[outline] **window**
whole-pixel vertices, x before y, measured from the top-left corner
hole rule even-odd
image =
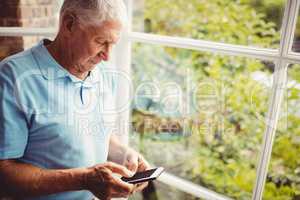
[[[215,54],[205,52],[166,47],[158,45],[154,45],[135,43],[133,47],[132,62],[132,76],[135,88],[135,95],[132,119],[134,132],[131,138],[131,144],[141,151],[149,160],[157,166],[164,166],[170,173],[195,183],[201,184],[212,190],[236,199],[250,199],[255,182],[256,170],[263,133],[266,125],[265,120],[272,83],[271,78],[274,67],[274,63],[244,57]]]
[[[267,177],[267,181],[264,194],[264,199],[271,199],[276,193],[276,197],[280,199],[289,199],[293,196],[297,199],[300,194],[299,174],[300,172],[298,155],[300,147],[300,131],[299,127],[300,117],[300,72],[300,66],[298,65],[290,65],[288,69],[288,79],[286,87],[287,87],[282,105],[283,111],[280,117],[273,148],[272,156],[269,168],[269,172]]]
[[[171,199],[175,198],[186,199],[194,199],[194,196],[188,193],[183,192],[169,185],[161,183],[162,182],[156,182],[155,186],[155,194],[151,193],[149,194],[145,192],[143,193],[137,193],[130,199],[144,199],[142,198],[149,199],[149,198],[156,199],[154,198],[161,199]]]
[[[296,26],[295,35],[294,37],[294,41],[292,49],[294,52],[300,52],[300,18],[298,14],[298,16]]]
[[[134,11],[133,16],[133,31],[183,37],[227,43],[272,48],[279,48],[280,33],[279,31],[281,27],[285,0],[267,1],[262,1],[244,0],[240,1],[230,0],[216,0],[212,1],[202,0],[194,0],[190,1],[178,0],[153,0],[149,1],[143,0],[138,1],[134,1],[133,6]]]
[[[155,165],[164,165],[169,173],[199,186],[199,193],[191,193],[200,198],[212,199],[208,194],[221,194],[213,199],[275,199],[281,191],[283,199],[299,198],[299,187],[294,177],[292,184],[283,187],[275,183],[278,176],[273,164],[280,161],[284,155],[278,155],[278,151],[284,151],[278,131],[298,133],[296,129],[290,129],[282,123],[291,124],[291,115],[295,117],[293,113],[285,114],[287,109],[295,111],[295,104],[287,103],[281,104],[281,100],[289,89],[285,91],[287,63],[299,63],[299,59],[292,51],[292,40],[297,41],[296,21],[298,13],[299,1],[217,1],[174,1],[170,0],[160,1],[151,0],[147,1],[129,1],[129,9],[132,15],[132,29],[129,33],[129,44],[131,44],[131,73],[135,88],[135,96],[132,113],[133,133],[130,138],[131,145],[138,147]],[[193,100],[187,91],[186,80],[193,85],[200,85]],[[196,128],[188,122],[194,115],[201,126]],[[288,166],[286,176],[297,175],[294,168]],[[198,110],[191,112],[190,100],[196,102]],[[216,83],[222,83],[226,90],[221,93]],[[210,121],[209,129],[203,129],[204,120]],[[292,151],[299,152],[298,147],[294,146]],[[185,191],[185,187],[177,186],[179,190]],[[227,157],[221,154],[230,154],[232,149],[233,154]],[[178,111],[172,113],[166,107]],[[188,125],[180,127],[186,120]],[[293,70],[294,78],[299,75]],[[184,98],[178,99],[178,92]],[[219,127],[215,128],[215,124],[223,124]],[[275,133],[277,138],[273,144]],[[245,82],[237,77],[243,77]],[[203,187],[209,190],[204,192]],[[172,89],[171,83],[175,83]],[[271,178],[273,173],[275,179]]]

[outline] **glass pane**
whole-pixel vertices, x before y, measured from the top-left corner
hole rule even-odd
[[[132,68],[135,90],[135,96],[132,114],[132,122],[133,132],[130,138],[131,145],[142,152],[148,160],[156,165],[165,167],[168,172],[218,192],[237,199],[250,199],[256,175],[256,165],[261,145],[261,141],[265,126],[265,117],[268,106],[268,100],[274,64],[258,60],[240,57],[227,56],[195,51],[172,48],[165,48],[160,46],[135,43],[133,47],[133,64]]]
[[[298,16],[296,27],[294,38],[294,44],[293,42],[292,50],[295,52],[300,52],[300,16],[299,18],[300,13],[299,11]]]
[[[289,77],[287,87],[288,87],[283,104],[283,113],[280,119],[273,147],[273,151],[266,183],[264,195],[264,199],[269,200],[285,199],[286,200],[295,200],[300,199],[300,161],[299,157],[300,153],[300,82],[300,65],[290,65],[288,72]]]
[[[192,0],[188,1],[184,0],[134,0],[133,31],[192,38],[227,43],[272,48],[278,48],[279,46],[281,24],[283,16],[285,0],[242,0],[238,1],[234,0]]]
[[[182,192],[174,188],[164,184],[157,181],[156,181],[152,183],[151,184],[143,193],[137,193],[130,197],[129,200],[166,200],[170,199],[175,200],[200,200],[200,198],[197,198],[192,195]]]
[[[48,28],[55,27],[58,23],[58,14],[60,6],[63,0],[36,1],[35,1],[13,0],[15,1],[1,1],[0,6],[0,26],[5,27],[27,27],[44,28],[44,27]]]
[[[43,38],[46,38],[42,36],[32,36],[14,37],[6,37],[0,36],[0,61],[5,58],[9,56],[24,50],[29,48],[35,45]]]

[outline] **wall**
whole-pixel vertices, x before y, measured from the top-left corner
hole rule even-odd
[[[59,7],[61,0],[2,0],[0,4],[0,27],[14,27],[49,28],[56,27],[58,23],[58,13]],[[41,37],[29,36],[24,37],[0,37],[0,60],[8,56],[27,48],[31,47],[41,39]]]

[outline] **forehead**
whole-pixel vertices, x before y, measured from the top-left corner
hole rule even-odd
[[[121,30],[121,23],[120,23],[116,21],[106,21],[100,25],[98,25],[90,26],[86,29],[91,37],[95,37],[99,38],[108,39],[114,40],[119,37]]]

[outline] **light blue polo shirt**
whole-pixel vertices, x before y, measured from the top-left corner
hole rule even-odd
[[[107,161],[109,135],[114,128],[114,118],[110,117],[114,110],[115,95],[115,85],[113,76],[110,70],[106,70],[103,64],[99,64],[84,81],[75,77],[57,63],[49,53],[44,45],[45,39],[36,46],[4,60],[0,63],[0,159],[16,159],[45,169],[62,169],[92,166]],[[94,197],[89,191],[73,191],[30,199],[49,200],[89,200]]]

